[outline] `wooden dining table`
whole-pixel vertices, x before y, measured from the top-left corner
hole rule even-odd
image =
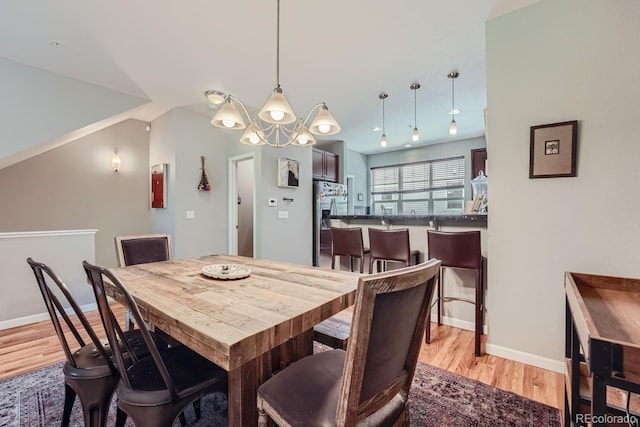
[[[226,255],[212,255],[189,259],[180,259],[111,269],[133,296],[144,318],[156,327],[226,370],[228,374],[228,408],[229,426],[257,426],[256,396],[258,386],[288,364],[313,352],[313,326],[350,306],[354,303],[359,274],[281,262]],[[235,280],[223,280],[205,276],[202,272],[203,267],[217,264],[238,265],[250,268],[249,277]],[[106,282],[108,294],[117,301],[122,297]]]

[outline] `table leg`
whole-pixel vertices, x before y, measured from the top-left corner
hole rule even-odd
[[[277,371],[278,367],[284,368],[288,364],[312,353],[313,347],[313,330],[308,330],[273,349],[244,364],[228,373],[228,418],[230,427],[250,427],[257,426],[257,390],[260,385],[267,380]]]

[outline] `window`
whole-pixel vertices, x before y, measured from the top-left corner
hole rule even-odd
[[[397,215],[434,215],[463,213],[465,199],[464,194],[465,160],[463,156],[459,157],[375,168],[371,168],[372,198],[371,214],[378,215],[382,214]]]

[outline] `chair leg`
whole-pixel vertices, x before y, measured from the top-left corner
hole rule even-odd
[[[335,269],[335,264],[336,256],[332,254],[332,259],[331,268],[334,269]]]
[[[196,415],[196,420],[199,420],[201,417],[201,400],[200,398],[193,402],[194,411]]]
[[[442,325],[442,318],[443,302],[442,297],[443,287],[444,273],[441,267],[437,280],[437,318],[437,322],[438,326]]]
[[[184,414],[184,412],[180,412],[179,417],[180,423],[182,427],[185,427],[187,425],[186,418]]]
[[[425,338],[425,342],[426,344],[430,344],[431,340],[430,334],[431,330],[431,303],[430,301],[426,317]]]
[[[65,383],[65,397],[63,413],[61,425],[63,427],[68,427],[70,422],[70,417],[74,402],[76,397],[76,393],[73,389],[69,384]]]
[[[258,427],[268,427],[269,421],[269,417],[264,409],[263,405],[263,401],[262,398],[258,397],[257,401],[258,419]]]
[[[475,312],[475,356],[481,356],[481,336],[483,332],[483,282],[481,277],[482,273],[481,270],[476,270],[475,273],[476,295]]]

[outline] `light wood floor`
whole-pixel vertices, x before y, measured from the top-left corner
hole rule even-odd
[[[564,395],[564,383],[563,376],[557,373],[486,354],[481,357],[474,357],[473,333],[452,327],[432,325],[432,341],[430,345],[423,344],[419,360],[450,371],[558,408],[563,409]],[[0,379],[43,367],[65,359],[50,321],[36,323],[0,331]],[[98,313],[94,311],[87,314],[96,331],[100,330]],[[121,306],[114,304],[114,310],[119,319],[124,319],[124,312]]]

